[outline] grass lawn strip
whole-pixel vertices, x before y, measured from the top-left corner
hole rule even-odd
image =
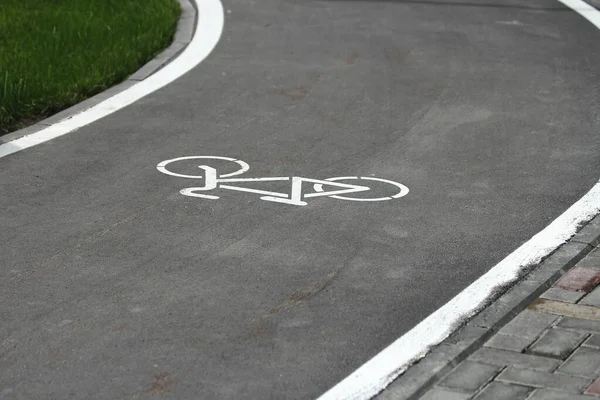
[[[125,79],[164,49],[171,43],[180,13],[178,0],[0,0],[0,135],[18,129],[88,98]]]

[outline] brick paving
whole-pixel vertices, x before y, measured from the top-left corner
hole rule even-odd
[[[418,398],[425,400],[481,400],[485,399],[496,400],[578,400],[600,398],[600,247],[595,243],[596,248],[581,260],[550,288],[492,336],[480,347],[439,380]]]

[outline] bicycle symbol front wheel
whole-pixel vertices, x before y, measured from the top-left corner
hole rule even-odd
[[[397,182],[379,178],[369,177],[331,177],[323,180],[330,181],[353,180],[362,180],[382,182],[394,186],[394,191],[398,193],[389,196],[373,198],[355,197],[356,198],[337,195],[332,195],[328,197],[343,200],[370,202],[381,201],[385,201],[400,198],[408,194],[409,190],[406,186]],[[323,184],[318,183],[314,185],[314,190],[317,192],[324,192]],[[365,182],[363,186],[368,186]]]

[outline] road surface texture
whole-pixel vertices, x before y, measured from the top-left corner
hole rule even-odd
[[[84,398],[105,399],[149,397],[244,399],[305,399],[319,396],[465,288],[578,200],[600,177],[599,31],[575,13],[552,0],[369,1],[225,0],[226,22],[220,44],[204,62],[177,81],[122,110],[73,133],[0,159],[0,397],[8,399]],[[165,175],[155,169],[159,162],[177,157],[202,155],[238,158],[251,165],[245,177],[296,176],[318,179],[340,176],[373,176],[405,184],[411,192],[402,198],[379,202],[353,202],[324,197],[309,199],[306,207],[263,201],[256,194],[216,190],[214,200],[182,196],[178,190],[204,182]],[[221,173],[234,172],[236,166],[221,160],[212,164]],[[374,184],[371,192],[389,197],[388,186]],[[180,172],[198,171],[197,162],[182,163]],[[264,185],[285,190],[286,182]]]

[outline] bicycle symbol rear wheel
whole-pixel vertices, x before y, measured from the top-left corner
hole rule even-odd
[[[179,161],[200,159],[204,160],[206,159],[230,161],[234,162],[240,166],[240,169],[231,173],[220,175],[219,178],[225,178],[233,176],[239,175],[249,170],[249,166],[246,162],[236,159],[227,157],[213,156],[185,156],[163,161],[156,166],[159,171],[168,175],[185,178],[200,179],[205,177],[202,175],[194,175],[182,174],[171,171],[167,169],[167,165]]]
[[[364,180],[382,182],[394,186],[397,193],[389,196],[374,198],[370,198],[358,197],[354,198],[345,196],[336,195],[332,195],[328,197],[342,200],[357,201],[367,202],[384,201],[400,198],[408,194],[409,190],[405,185],[392,181],[379,178],[369,177],[331,177],[323,180],[330,181],[353,180]],[[323,185],[318,183],[314,185],[314,190],[317,192],[324,192]],[[364,186],[368,186],[365,182]]]

